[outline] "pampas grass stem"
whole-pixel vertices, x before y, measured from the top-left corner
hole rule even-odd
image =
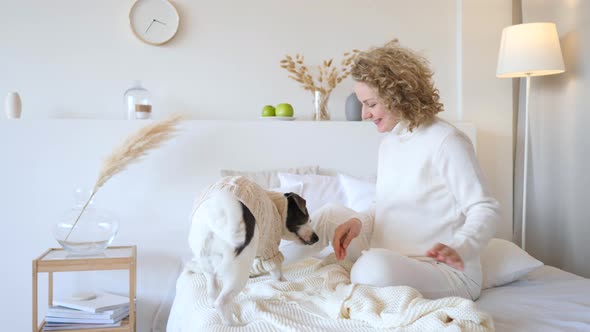
[[[147,152],[156,148],[169,139],[173,137],[173,133],[177,131],[177,125],[182,121],[182,116],[178,115],[174,115],[167,119],[150,124],[141,128],[135,133],[131,135],[118,147],[107,158],[103,164],[97,180],[90,196],[83,207],[64,240],[67,241],[92,199],[99,189],[111,178],[116,174],[126,169],[129,164],[139,161],[141,157],[147,154]]]

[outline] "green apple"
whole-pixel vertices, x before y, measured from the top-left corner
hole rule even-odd
[[[275,107],[271,105],[265,105],[262,110],[261,116],[266,117],[271,117],[276,115],[275,112]]]
[[[281,103],[276,106],[275,111],[276,116],[287,117],[292,117],[294,114],[294,110],[292,106],[290,104],[286,103]]]

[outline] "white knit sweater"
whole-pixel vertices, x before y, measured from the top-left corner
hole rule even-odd
[[[284,259],[282,254],[279,250],[279,246],[283,225],[286,219],[286,210],[287,202],[282,194],[267,191],[255,183],[242,176],[236,176],[232,177],[224,177],[216,183],[208,187],[196,201],[193,208],[193,215],[197,208],[215,192],[221,190],[226,190],[232,192],[252,213],[256,219],[255,234],[258,239],[258,246],[255,259],[250,271],[250,276],[256,276],[272,270],[282,263]]]
[[[465,273],[474,280],[481,280],[481,271],[479,257],[480,252],[494,234],[499,219],[499,203],[490,195],[472,145],[468,137],[446,121],[437,118],[431,125],[418,127],[409,133],[407,123],[403,120],[384,138],[380,146],[379,155],[376,200],[374,215],[358,215],[364,225],[374,219],[371,247],[390,249],[408,256],[425,256],[427,251],[438,242],[445,244],[455,249],[465,262]]]

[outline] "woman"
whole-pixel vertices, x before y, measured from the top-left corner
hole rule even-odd
[[[367,213],[359,213],[343,207],[331,205],[323,207],[312,218],[322,246],[327,246],[330,239],[338,260],[348,257],[355,262],[351,271],[351,279],[353,283],[381,286],[407,285],[416,288],[427,298],[458,296],[474,300],[480,296],[482,278],[479,254],[493,235],[499,218],[497,201],[489,195],[470,140],[460,131],[435,115],[444,109],[432,80],[432,73],[425,59],[395,42],[361,53],[355,61],[351,74],[355,82],[355,92],[362,105],[362,119],[373,121],[379,132],[387,132],[379,148],[375,207]]]

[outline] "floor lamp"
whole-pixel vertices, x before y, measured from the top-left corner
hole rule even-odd
[[[497,67],[497,78],[509,78],[526,77],[524,151],[523,186],[522,209],[522,222],[521,247],[525,250],[526,234],[526,211],[528,160],[528,142],[530,79],[534,76],[540,76],[558,74],[565,71],[556,25],[552,23],[530,23],[510,26],[503,29]]]

